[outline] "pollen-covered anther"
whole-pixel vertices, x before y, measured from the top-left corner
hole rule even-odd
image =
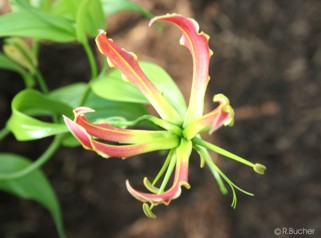
[[[259,174],[263,175],[265,172],[266,168],[267,167],[261,164],[257,163],[256,163],[253,168],[254,171]]]
[[[147,203],[143,203],[143,206],[142,207],[145,214],[148,218],[156,219],[157,218],[155,214],[152,212],[151,208]]]
[[[155,187],[148,179],[146,176],[143,180],[144,185],[150,192],[155,193],[155,194],[159,192],[159,188]]]

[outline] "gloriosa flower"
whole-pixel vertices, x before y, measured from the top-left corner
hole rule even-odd
[[[208,71],[210,58],[212,53],[208,45],[209,36],[203,32],[199,33],[199,27],[196,21],[177,14],[168,14],[163,16],[156,17],[151,20],[149,26],[156,21],[165,21],[175,24],[183,33],[179,43],[189,49],[193,59],[193,78],[189,104],[185,115],[180,115],[174,106],[175,102],[167,100],[151,81],[147,77],[139,66],[135,55],[122,49],[106,36],[106,32],[100,30],[96,40],[98,48],[107,58],[109,65],[120,70],[124,78],[137,87],[146,97],[161,117],[146,116],[143,118],[151,121],[159,126],[162,130],[143,130],[118,128],[107,123],[97,122],[93,123],[86,119],[85,114],[95,110],[85,107],[79,107],[74,110],[75,120],[64,117],[66,123],[72,133],[81,143],[85,149],[92,150],[96,152],[104,158],[117,157],[124,159],[131,156],[158,150],[169,150],[168,155],[161,170],[152,183],[145,177],[144,184],[149,192],[141,192],[136,190],[126,181],[127,188],[131,195],[143,202],[143,210],[148,217],[155,218],[151,208],[159,204],[169,205],[170,201],[180,196],[182,186],[189,189],[188,177],[189,159],[193,148],[199,153],[201,160],[201,167],[206,163],[214,175],[223,193],[227,191],[223,183],[222,178],[228,183],[233,193],[232,207],[236,207],[236,200],[235,189],[250,195],[253,195],[243,190],[230,181],[215,164],[207,151],[212,150],[251,167],[259,174],[264,174],[265,166],[258,164],[254,164],[221,148],[203,140],[199,134],[205,131],[212,133],[222,126],[232,126],[234,121],[234,112],[227,97],[221,94],[215,95],[213,100],[219,104],[213,111],[203,115],[205,93],[209,79]],[[165,190],[168,182],[175,168],[175,174],[172,186]],[[159,187],[155,186],[163,175],[163,179]]]

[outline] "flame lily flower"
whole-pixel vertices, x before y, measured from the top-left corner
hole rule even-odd
[[[242,158],[204,140],[200,137],[200,133],[208,130],[211,134],[222,126],[232,126],[234,122],[234,112],[227,97],[221,94],[215,95],[213,101],[219,104],[216,108],[207,114],[203,114],[205,93],[209,79],[208,71],[210,58],[212,53],[208,45],[209,36],[203,32],[199,33],[199,27],[196,21],[177,14],[168,14],[163,16],[155,17],[150,22],[150,26],[156,21],[165,21],[176,25],[183,33],[179,43],[185,46],[191,53],[193,60],[193,72],[191,93],[188,107],[185,115],[180,115],[176,110],[173,102],[166,99],[163,95],[148,78],[140,67],[134,54],[121,49],[117,44],[107,37],[106,32],[100,30],[96,39],[96,43],[100,52],[106,56],[110,66],[115,67],[120,71],[125,79],[137,87],[146,97],[158,113],[160,118],[150,116],[144,117],[163,129],[157,131],[118,128],[106,123],[97,122],[93,123],[86,119],[85,114],[95,111],[85,107],[79,107],[74,110],[74,120],[64,117],[65,122],[72,133],[81,143],[85,149],[92,150],[105,158],[114,157],[126,158],[139,154],[159,150],[169,150],[168,155],[161,170],[152,183],[145,177],[144,184],[149,192],[141,192],[135,189],[126,180],[126,186],[130,194],[144,203],[143,210],[148,217],[154,218],[155,216],[152,212],[153,207],[160,204],[168,205],[170,201],[180,196],[182,186],[189,189],[188,177],[189,159],[193,148],[199,153],[201,160],[201,168],[206,163],[215,177],[223,193],[227,192],[223,180],[231,187],[233,194],[232,206],[236,207],[236,189],[249,195],[253,195],[241,189],[228,179],[222,171],[218,168],[209,155],[208,150],[212,150],[253,168],[256,173],[263,174],[266,167],[260,164],[254,164]],[[172,186],[166,189],[169,180],[173,172],[175,173]],[[164,180],[156,186],[162,176]]]

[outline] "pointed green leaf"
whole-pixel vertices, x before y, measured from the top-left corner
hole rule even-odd
[[[107,100],[90,92],[88,97],[86,101],[83,105],[80,105],[81,99],[86,89],[87,85],[83,83],[77,83],[60,88],[51,92],[49,96],[51,98],[68,105],[73,108],[81,106],[86,106],[94,109],[96,113],[87,114],[94,120],[101,118],[113,117],[117,116],[126,118],[128,120],[134,120],[143,115],[149,114],[143,105],[136,103],[121,102],[119,101]]]
[[[57,0],[53,2],[50,8],[50,12],[54,15],[62,17],[66,19],[72,19],[65,4],[64,0]]]
[[[85,92],[86,88],[86,84],[84,83],[74,83],[76,84],[71,84],[67,86],[61,87],[57,89],[50,92],[48,96],[52,99],[64,103],[68,105],[72,108],[77,108],[75,107],[82,106],[80,104],[82,96]]]
[[[119,71],[114,69],[105,75],[95,80],[91,85],[94,92],[101,97],[112,100],[119,101],[127,102],[144,103],[149,103],[145,97],[135,86],[130,83],[123,80]],[[149,78],[155,85],[156,87],[182,116],[184,116],[186,111],[186,104],[183,96],[179,89],[175,83],[169,75],[162,68],[155,64],[148,62],[140,62],[139,64],[142,69]]]
[[[65,115],[72,116],[72,108],[61,102],[51,99],[35,90],[30,89],[26,89],[21,92],[15,96],[13,100],[11,105],[12,109],[12,114],[7,124],[7,128],[15,135],[16,139],[21,141],[28,140],[32,140],[66,132],[69,131],[68,130],[64,123],[60,120],[61,123],[55,123],[47,122],[37,119],[32,116],[41,116],[60,115],[64,114]]]
[[[74,20],[75,20],[77,15],[78,9],[80,4],[79,4],[82,0],[78,1],[80,0],[62,0],[57,2],[62,2],[66,9]]]
[[[56,196],[49,182],[44,174],[39,170],[37,170],[23,177],[18,179],[8,180],[4,180],[0,181],[0,190],[7,192],[19,197],[26,199],[32,200],[37,202],[48,209],[52,216],[55,222],[56,226],[58,232],[60,237],[65,237],[64,232],[62,219],[60,207]],[[0,153],[0,174],[3,175],[12,173],[20,170],[30,165],[31,164],[30,160],[18,155],[14,154],[4,153]]]
[[[42,10],[48,10],[50,7],[52,3],[52,0],[27,0],[28,4],[36,8],[38,8]]]
[[[9,36],[17,36],[32,37],[38,39],[54,41],[59,42],[68,42],[76,40],[75,30],[71,22],[65,19],[32,7],[23,2],[24,1],[17,0],[17,4],[19,5],[20,9],[18,11],[0,16],[0,37]]]
[[[88,98],[84,106],[86,106],[95,109],[95,113],[89,114],[88,115],[88,119],[93,120],[104,118],[113,117],[122,117],[127,119],[128,120],[134,120],[144,115],[148,114],[147,110],[145,108],[142,104],[134,103],[122,102],[110,100],[107,100],[98,96],[93,93],[91,93]]]
[[[79,7],[77,12],[76,21],[76,29],[77,37],[80,42],[83,42],[87,40],[87,35],[94,37],[97,35],[97,30],[100,29],[104,29],[106,28],[105,19],[103,12],[102,7],[100,0],[82,0],[80,4],[78,3]]]

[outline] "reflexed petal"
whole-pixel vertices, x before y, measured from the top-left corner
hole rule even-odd
[[[71,132],[79,141],[83,146],[86,149],[92,150],[93,148],[92,141],[90,136],[83,127],[79,126],[78,124],[71,120],[67,117],[63,116],[65,122],[67,126]]]
[[[210,130],[210,133],[212,133],[216,130],[223,125],[226,126],[233,126],[234,122],[234,111],[232,107],[230,106],[228,98],[226,97],[222,94],[217,94],[219,95],[215,95],[213,101],[219,103],[219,106],[211,112],[195,120],[189,124],[189,126],[184,129],[183,133],[185,137],[185,138],[190,139],[194,138],[197,134],[206,130]]]
[[[131,194],[133,196],[137,199],[143,202],[149,202],[156,205],[161,204],[169,205],[170,201],[180,196],[181,192],[181,186],[185,186],[188,190],[191,187],[188,183],[188,174],[189,158],[191,153],[192,147],[192,143],[188,140],[182,139],[180,144],[176,151],[176,155],[177,157],[175,175],[173,184],[171,188],[166,191],[159,194],[146,193],[137,191],[130,185],[128,181],[126,181],[126,185],[128,190]]]
[[[133,83],[136,87],[140,89],[141,91],[150,102],[162,118],[177,124],[181,124],[182,120],[177,112],[167,101],[161,93],[157,89],[147,77],[139,66],[137,62],[137,57],[132,53],[127,52],[116,45],[112,40],[107,38],[105,31],[100,31],[98,36],[96,38],[96,43],[101,53],[107,56],[110,66],[118,68],[122,73],[125,79]]]
[[[185,119],[184,125],[188,125],[190,122],[199,117],[202,116],[204,108],[204,99],[207,86],[209,79],[208,70],[209,66],[209,62],[212,52],[209,48],[208,43],[209,36],[204,33],[203,32],[199,33],[199,26],[195,20],[187,18],[177,14],[170,14],[166,15],[153,18],[150,22],[150,25],[154,23],[155,21],[160,20],[171,22],[179,27],[183,34],[179,43],[187,47],[192,55],[193,61],[193,79],[191,92],[188,110],[187,115]]]
[[[170,149],[178,146],[179,140],[177,136],[165,131],[158,131],[149,133],[149,131],[138,131],[137,135],[135,130],[130,130],[115,128],[106,124],[96,126],[88,121],[83,117],[83,114],[89,112],[93,112],[92,108],[81,107],[74,109],[75,118],[75,122],[64,116],[64,119],[66,124],[74,136],[78,139],[85,149],[96,151],[100,155],[105,158],[114,157],[118,157],[125,158],[139,154],[159,150]],[[92,136],[100,136],[96,139],[110,140],[117,139],[123,139],[123,141],[130,141],[136,144],[124,145],[112,145],[95,140]],[[134,141],[135,137],[142,140]]]
[[[99,139],[116,142],[123,143],[140,143],[152,140],[156,138],[165,138],[172,135],[171,133],[166,131],[158,131],[138,130],[134,130],[118,128],[105,123],[92,123],[84,117],[85,112],[86,113],[94,112],[94,110],[90,108],[84,107],[79,107],[74,110],[75,119],[73,120],[79,125],[85,129],[89,135],[93,136]]]

